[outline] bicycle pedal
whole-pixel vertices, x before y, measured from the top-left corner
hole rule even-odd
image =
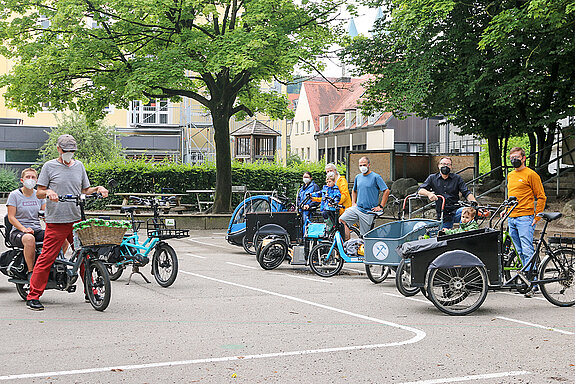
[[[74,293],[76,291],[76,287],[77,286],[73,285],[69,287],[65,290],[69,293]]]

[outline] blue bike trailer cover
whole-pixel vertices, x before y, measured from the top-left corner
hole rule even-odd
[[[451,268],[462,268],[479,266],[480,267],[485,267],[485,264],[477,257],[471,253],[466,251],[460,250],[456,250],[450,251],[444,253],[438,257],[430,264],[428,269]]]
[[[430,250],[447,246],[447,241],[445,240],[440,241],[436,238],[425,239],[412,241],[404,243],[396,248],[397,253],[406,259],[411,257],[415,255],[416,253]]]

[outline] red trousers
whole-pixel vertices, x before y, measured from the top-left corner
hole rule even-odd
[[[63,243],[67,239],[72,246],[73,244],[73,223],[47,223],[45,233],[43,245],[41,253],[35,263],[30,283],[30,289],[27,300],[39,299],[46,287],[51,268],[62,247]]]

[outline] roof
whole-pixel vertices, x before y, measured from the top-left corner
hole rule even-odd
[[[342,79],[332,83],[325,81],[307,81],[303,83],[306,93],[316,132],[319,132],[319,116],[337,113],[345,113],[345,110],[354,109],[358,108],[358,103],[365,91],[362,83],[366,81],[368,77],[352,78],[347,81],[341,81]]]
[[[281,136],[280,132],[276,131],[264,124],[257,120],[255,120],[243,126],[231,133],[232,136],[248,136],[252,135],[257,136]]]

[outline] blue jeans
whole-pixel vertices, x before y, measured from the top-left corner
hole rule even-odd
[[[534,229],[535,227],[532,225],[534,218],[532,214],[527,216],[513,217],[508,217],[509,231],[515,247],[524,265],[526,265],[533,255],[534,253],[534,247],[533,243]]]
[[[463,210],[463,207],[459,207],[455,212],[451,220],[447,219],[444,213],[444,220],[441,229],[449,229],[453,228],[453,224],[456,223],[460,223],[461,219],[461,215]]]

